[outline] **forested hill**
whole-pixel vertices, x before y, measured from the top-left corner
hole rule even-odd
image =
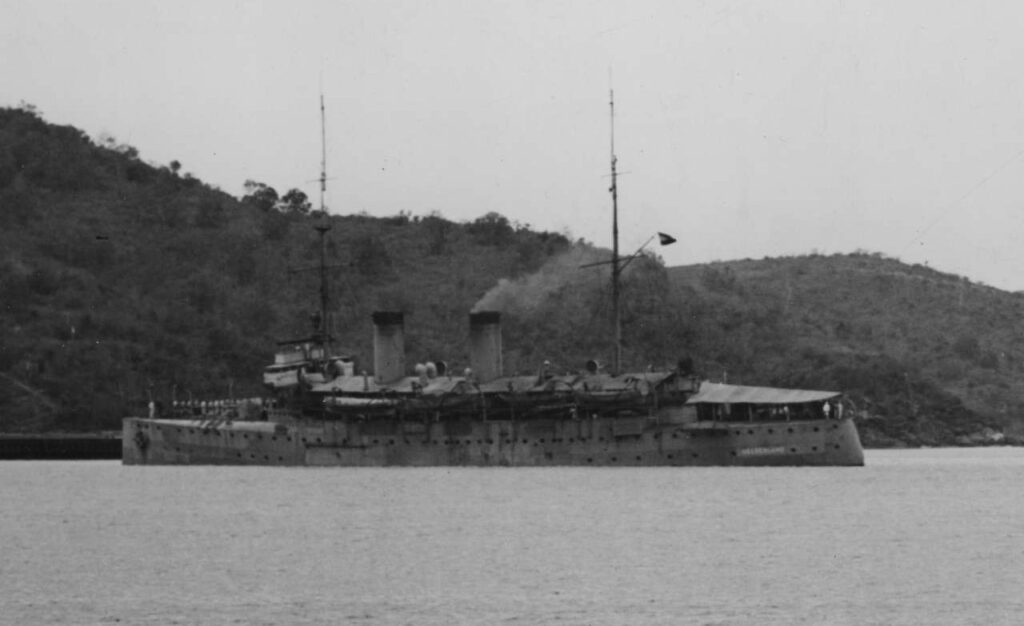
[[[272,361],[276,340],[308,335],[309,315],[319,307],[318,272],[301,270],[318,266],[320,246],[313,225],[320,223],[301,191],[279,194],[269,185],[249,181],[245,198],[238,200],[184,173],[178,162],[159,167],[145,162],[134,148],[109,139],[98,145],[76,128],[49,125],[30,109],[0,109],[0,406],[0,430],[119,428],[120,418],[145,404],[151,392],[159,399],[259,395],[260,369]],[[535,232],[481,208],[482,217],[468,224],[456,224],[439,216],[375,218],[357,215],[332,216],[327,252],[330,264],[336,335],[366,368],[372,366],[370,312],[380,309],[403,310],[409,313],[407,347],[411,358],[445,354],[445,347],[464,345],[468,312],[498,278],[533,271],[570,245],[563,235]]]
[[[134,148],[109,139],[94,142],[78,129],[47,124],[32,108],[0,109],[0,431],[117,429],[122,417],[155,399],[257,395],[261,367],[271,361],[276,340],[306,334],[309,315],[318,305],[316,265],[319,251],[313,226],[321,222],[300,190],[280,194],[270,185],[248,180],[245,197],[237,199],[183,173],[181,163],[148,164]],[[740,383],[841,389],[858,405],[865,441],[881,445],[983,441],[986,427],[1013,433],[1024,402],[1020,296],[868,254],[733,262],[667,269],[655,258],[643,257],[628,267],[624,287],[625,362],[632,368],[670,364],[687,355],[707,378]],[[328,253],[335,334],[363,369],[372,366],[371,311],[405,310],[408,362],[442,358],[458,369],[467,363],[467,313],[476,305],[503,310],[506,371],[533,371],[543,359],[570,371],[589,358],[611,361],[607,268],[578,269],[608,253],[556,233],[536,232],[482,206],[479,219],[457,224],[438,215],[373,218],[357,214],[329,217]]]
[[[907,443],[935,444],[982,439],[978,431],[994,425],[1019,440],[1024,411],[1024,296],[978,284],[919,265],[909,265],[873,253],[724,262],[669,270],[689,318],[695,320],[694,345],[707,361],[727,370],[730,382],[766,382],[782,386],[842,389],[852,397],[869,420],[860,427],[869,442],[880,444],[892,438]],[[709,375],[722,375],[710,367]]]

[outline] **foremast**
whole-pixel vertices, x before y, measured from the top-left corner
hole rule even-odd
[[[620,276],[621,272],[619,250],[617,197],[617,158],[615,154],[614,131],[614,91],[610,89],[610,126],[611,148],[610,152],[611,182],[610,191],[612,199],[613,218],[612,222],[613,236],[613,247],[611,263],[612,285],[613,321],[615,342],[613,368],[615,374],[621,374],[622,348],[621,317],[620,302]]]

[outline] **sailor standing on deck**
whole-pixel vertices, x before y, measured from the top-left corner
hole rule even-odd
[[[831,407],[830,403],[826,401],[826,402],[823,403],[823,411],[825,419],[830,419]]]

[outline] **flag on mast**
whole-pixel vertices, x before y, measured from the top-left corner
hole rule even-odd
[[[660,232],[658,232],[659,241],[661,246],[669,245],[676,242],[676,238],[672,237],[673,236]]]

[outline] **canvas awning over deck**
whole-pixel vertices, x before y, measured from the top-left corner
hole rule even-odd
[[[704,382],[697,393],[687,400],[687,404],[744,404],[777,405],[798,404],[814,402],[822,402],[840,396],[841,392],[827,391],[803,390],[762,387],[742,386]]]

